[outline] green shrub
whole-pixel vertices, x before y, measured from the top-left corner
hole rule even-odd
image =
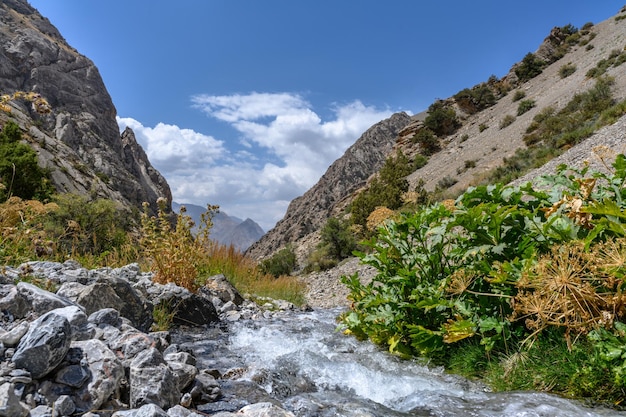
[[[321,230],[321,245],[326,248],[326,253],[336,260],[339,261],[351,256],[353,251],[356,249],[356,240],[349,228],[350,224],[335,217],[330,217]]]
[[[413,143],[419,144],[421,152],[424,156],[428,156],[432,155],[437,152],[441,149],[439,139],[433,132],[433,131],[427,128],[419,129],[411,139]]]
[[[22,134],[18,124],[8,120],[0,133],[0,183],[5,186],[0,188],[0,200],[5,200],[12,195],[28,200],[35,199],[43,201],[49,198],[53,191],[49,176],[49,171],[40,167],[37,160],[37,153],[28,145],[21,142]]]
[[[260,267],[263,273],[270,274],[277,278],[284,275],[290,275],[295,269],[297,265],[295,253],[292,247],[290,246],[282,249],[269,258],[262,261]]]
[[[522,90],[516,90],[512,98],[512,101],[515,102],[521,100],[521,99],[526,97],[526,92]]]
[[[576,70],[577,69],[575,64],[572,64],[571,62],[564,65],[559,68],[559,74],[562,79],[567,77],[573,74]]]
[[[501,129],[503,129],[507,127],[513,123],[516,119],[515,116],[511,115],[506,115],[501,121],[499,127]]]
[[[430,105],[426,117],[424,121],[424,125],[439,137],[444,137],[453,133],[457,130],[460,125],[460,123],[457,117],[455,110],[449,105],[440,100]]]
[[[478,128],[481,133],[487,129],[488,129],[488,126],[486,124],[482,123],[481,123]]]
[[[494,93],[487,83],[482,83],[470,89],[466,88],[454,95],[455,100],[461,109],[470,114],[472,114],[496,104],[496,99]]]
[[[537,76],[542,72],[545,65],[545,62],[532,53],[528,53],[516,67],[514,71],[520,82],[524,82],[529,80]]]
[[[535,107],[536,104],[534,100],[528,99],[520,101],[520,102],[517,109],[517,115],[520,116]]]

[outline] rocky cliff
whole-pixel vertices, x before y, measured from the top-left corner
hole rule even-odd
[[[171,201],[171,192],[166,181],[151,165],[130,129],[120,134],[116,120],[116,110],[95,64],[68,45],[54,26],[24,0],[3,0],[0,6],[0,94],[11,94],[17,91],[34,91],[47,99],[52,109],[51,113],[44,115],[37,114],[27,102],[13,101],[10,113],[0,112],[0,125],[10,118],[21,127],[29,144],[37,151],[40,164],[50,169],[54,186],[60,192],[71,192],[89,196],[113,199],[128,207],[140,207],[144,201],[154,203],[159,196]]]
[[[267,257],[287,244],[301,240],[319,229],[331,215],[337,215],[333,212],[344,201],[360,188],[364,186],[368,178],[380,169],[395,143],[399,133],[412,119],[405,113],[398,113],[370,127],[344,154],[328,168],[326,172],[314,186],[304,194],[291,202],[283,219],[278,222],[276,226],[248,249],[247,253],[256,259]]]

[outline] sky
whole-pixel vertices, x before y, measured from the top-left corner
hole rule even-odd
[[[492,75],[502,77],[529,52],[534,52],[553,27],[601,22],[620,12],[625,0],[527,0],[523,1],[465,0],[180,0],[28,0],[57,27],[69,44],[95,63],[117,110],[119,128],[131,127],[154,167],[167,179],[177,204],[217,205],[228,215],[255,220],[266,232],[282,218],[290,201],[306,192],[321,176],[370,126],[400,110],[412,115],[426,110],[432,102],[487,80]]]

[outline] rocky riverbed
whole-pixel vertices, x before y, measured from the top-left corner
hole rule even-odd
[[[195,294],[173,284],[162,285],[152,282],[152,273],[142,273],[136,264],[115,269],[106,268],[87,270],[71,260],[64,263],[44,262],[31,262],[15,267],[0,268],[0,416],[54,417],[75,415],[128,417],[133,416],[197,416],[196,407],[218,400],[221,395],[219,371],[198,366],[192,350],[183,348],[173,343],[169,331],[152,331],[154,306],[167,306],[173,313],[172,321],[178,327],[209,328],[244,319],[267,318],[296,307],[287,302],[268,300],[261,306],[246,300],[220,275],[210,278],[208,285]],[[292,415],[274,404],[262,402],[242,404],[237,413],[219,412],[218,417],[239,416],[285,416]]]

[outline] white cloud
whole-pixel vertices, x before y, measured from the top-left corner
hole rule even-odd
[[[303,193],[316,183],[327,168],[371,125],[391,115],[391,111],[366,106],[359,101],[333,107],[334,116],[333,120],[323,121],[313,110],[311,105],[299,95],[287,93],[253,93],[246,95],[211,96],[205,95],[192,97],[194,105],[212,118],[228,123],[241,135],[238,149],[222,140],[173,125],[158,124],[153,128],[143,126],[140,122],[129,118],[117,120],[122,130],[126,125],[132,128],[152,163],[164,176],[170,185],[175,201],[202,205],[217,204],[228,214],[243,218],[250,217],[268,231],[283,216],[290,201]]]

